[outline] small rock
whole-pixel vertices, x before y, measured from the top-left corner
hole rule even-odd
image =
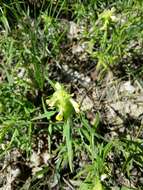
[[[85,80],[88,84],[89,83],[91,82],[91,78],[87,76],[86,75]]]
[[[50,158],[50,154],[46,151],[47,152],[44,152],[41,156],[43,159],[44,164],[47,164]]]
[[[78,45],[73,46],[72,49],[72,53],[74,54],[78,54],[83,52],[84,50],[82,46],[78,44]]]
[[[117,111],[121,111],[123,109],[124,103],[121,101],[119,101],[115,103],[111,103],[111,108],[114,108],[111,110],[115,111],[113,110]]]
[[[21,172],[19,168],[15,168],[17,169],[12,169],[11,172],[11,174],[14,179],[19,176]]]
[[[21,68],[18,73],[18,75],[17,73],[18,78],[23,78],[25,73],[25,69],[23,68]]]
[[[131,82],[129,81],[126,82],[120,86],[120,92],[127,92],[131,94],[135,92],[135,88],[132,84],[131,86]]]
[[[69,25],[69,31],[67,36],[70,40],[74,39],[78,37],[79,28],[77,24],[76,23],[71,21],[72,22],[69,22],[70,27]]]
[[[93,103],[89,97],[87,96],[86,96],[83,101],[82,103],[81,110],[84,111],[91,110],[93,107]]]
[[[30,161],[31,161],[33,166],[35,167],[40,165],[40,157],[34,150],[31,156]]]

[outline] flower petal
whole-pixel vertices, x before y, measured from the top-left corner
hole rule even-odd
[[[56,115],[56,120],[58,121],[62,121],[63,119],[63,114],[64,113],[60,112]]]
[[[80,112],[79,105],[78,103],[71,98],[70,101],[76,113],[79,113]]]

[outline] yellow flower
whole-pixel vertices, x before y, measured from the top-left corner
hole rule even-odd
[[[66,120],[70,117],[75,113],[79,113],[79,107],[78,103],[74,101],[71,97],[71,95],[67,93],[63,86],[59,83],[58,82],[54,85],[55,91],[50,99],[46,100],[46,103],[51,107],[55,107],[57,108],[59,112],[56,117],[56,120],[60,121],[64,119]]]
[[[58,121],[62,121],[63,119],[63,113],[60,111],[56,116],[56,120]]]

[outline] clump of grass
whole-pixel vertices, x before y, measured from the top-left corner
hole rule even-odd
[[[92,13],[92,15],[81,19],[85,19],[87,22],[87,26],[85,27],[84,36],[87,42],[88,46],[87,50],[90,55],[97,63],[96,68],[101,71],[101,75],[108,70],[113,70],[119,64],[121,65],[125,57],[128,58],[131,56],[132,46],[130,46],[130,43],[134,44],[138,44],[138,50],[142,48],[142,38],[140,34],[142,34],[141,19],[142,11],[139,6],[142,6],[142,3],[137,1],[137,2],[132,1],[128,2],[122,2],[118,1],[115,3],[111,3],[107,5],[101,2],[99,4],[100,8],[97,8],[97,3],[95,7],[91,7],[91,10],[95,11],[96,9],[96,14]],[[87,7],[83,3],[83,8],[81,4],[80,6],[83,13],[88,15],[89,11]],[[131,65],[126,66],[127,69],[131,68]],[[135,52],[132,52],[132,56],[135,56]],[[91,6],[92,3],[88,5]]]

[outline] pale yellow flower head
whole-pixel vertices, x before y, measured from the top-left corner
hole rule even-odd
[[[55,91],[50,99],[46,100],[46,103],[51,107],[55,107],[57,108],[59,112],[56,117],[56,120],[60,121],[62,120],[66,120],[70,117],[75,113],[79,113],[79,106],[77,102],[72,99],[71,95],[67,93],[63,86],[59,83],[57,82],[54,87],[55,89]]]

